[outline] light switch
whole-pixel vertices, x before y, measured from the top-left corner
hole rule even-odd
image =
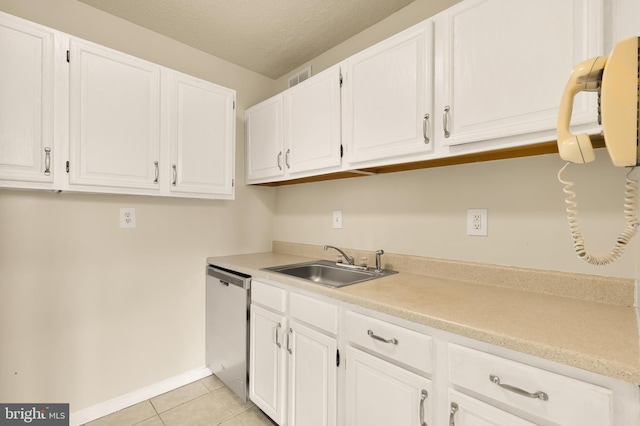
[[[336,229],[342,229],[342,211],[333,211],[333,228]]]

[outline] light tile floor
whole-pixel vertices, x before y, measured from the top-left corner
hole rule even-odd
[[[88,423],[85,426],[205,426],[271,426],[276,425],[251,402],[244,403],[215,376],[210,376],[200,380]]]

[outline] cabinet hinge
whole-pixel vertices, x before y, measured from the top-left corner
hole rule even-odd
[[[69,64],[70,60],[70,52],[68,49],[66,52],[66,60]]]
[[[336,366],[339,367],[340,365],[340,353],[338,349],[336,352]]]
[[[69,168],[70,164],[69,161],[66,161],[66,172],[69,173]]]

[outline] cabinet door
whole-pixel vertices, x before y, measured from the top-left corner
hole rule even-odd
[[[43,27],[0,13],[0,55],[2,62],[0,69],[0,186],[14,186],[38,188],[51,188],[53,181],[53,130],[54,50],[54,33]]]
[[[160,119],[160,66],[96,45],[81,40],[73,39],[70,45],[70,185],[90,185],[94,191],[101,187],[132,188],[158,191]]]
[[[432,406],[431,402],[432,394],[431,382],[425,378],[349,346],[347,350],[346,367],[346,426],[353,426],[421,425],[425,422],[432,425]]]
[[[250,378],[249,385],[250,399],[264,412],[279,425],[283,424],[285,416],[286,380],[286,370],[283,340],[286,334],[287,326],[286,318],[282,316],[252,304],[250,316],[250,346],[249,369]]]
[[[233,183],[235,131],[235,117],[234,113],[235,91],[187,75],[170,71],[170,121],[171,170],[162,169],[170,178],[170,193],[218,196],[226,198],[233,198]]]
[[[430,152],[433,146],[430,136],[431,129],[432,87],[432,22],[426,21],[353,56],[346,61],[346,72],[344,84],[344,109],[343,142],[346,147],[347,163],[356,164],[384,159],[384,163],[399,162],[393,158]]]
[[[285,159],[286,173],[292,176],[331,171],[339,169],[341,165],[340,72],[340,66],[335,66],[303,82],[284,92],[284,121]]]
[[[449,396],[449,426],[535,426],[535,424],[524,420],[520,418],[470,397],[454,391],[450,391]]]
[[[473,0],[460,3],[444,12],[436,21],[436,62],[441,65],[442,74],[437,76],[438,90],[436,111],[439,130],[437,136],[447,146],[544,131],[543,140],[554,140],[560,98],[573,66],[589,58],[602,54],[602,0],[545,0],[533,2],[515,2],[507,0]],[[576,99],[572,123],[586,125],[597,128],[597,95],[582,93]]]
[[[283,95],[279,94],[256,105],[246,110],[245,114],[246,162],[246,183],[253,183],[271,181],[275,178],[284,176],[283,127]]]
[[[295,321],[291,321],[290,327],[287,339],[287,348],[289,352],[289,426],[332,426],[336,425],[337,379],[337,367],[336,363],[337,351],[337,342],[335,338],[329,337]]]

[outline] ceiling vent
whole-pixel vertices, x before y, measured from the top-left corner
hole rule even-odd
[[[290,77],[289,76],[288,83],[288,88],[290,88],[302,82],[311,77],[311,66],[308,66]]]

